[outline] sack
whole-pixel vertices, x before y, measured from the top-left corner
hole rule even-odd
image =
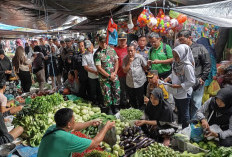
[[[203,140],[204,139],[203,130],[202,126],[201,125],[199,121],[197,124],[193,124],[193,123],[190,125],[191,129],[190,139],[195,142],[199,142]]]
[[[213,80],[210,84],[208,88],[208,93],[213,96],[216,96],[217,93],[220,89],[220,87],[217,81],[215,80]]]

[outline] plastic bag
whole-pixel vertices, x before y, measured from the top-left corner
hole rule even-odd
[[[187,136],[187,138],[188,136],[190,140],[191,130],[190,124],[189,126],[180,131],[179,133]]]
[[[213,80],[210,84],[208,88],[208,93],[213,96],[215,96],[220,89],[220,87],[217,81],[215,80]]]
[[[114,126],[111,130],[108,130],[103,140],[103,141],[107,143],[111,146],[115,145],[117,141],[116,134],[116,130]],[[98,126],[99,131],[100,130],[103,129],[104,125],[102,124]]]
[[[78,100],[81,98],[74,95],[70,94],[72,95],[66,95],[68,99],[73,101]]]
[[[203,104],[210,98],[210,94],[208,92],[208,87],[205,87],[204,92],[202,99],[202,104]]]
[[[190,139],[195,142],[199,142],[203,140],[204,139],[203,130],[203,129],[200,123],[194,124],[193,123],[189,126],[191,127],[191,132]]]

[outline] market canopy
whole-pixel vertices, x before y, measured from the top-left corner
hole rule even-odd
[[[187,15],[197,20],[202,22],[211,24],[222,27],[232,27],[232,0],[228,0],[224,1],[212,3],[200,5],[185,6],[181,7],[172,8],[170,9]]]

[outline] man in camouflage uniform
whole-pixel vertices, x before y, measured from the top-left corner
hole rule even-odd
[[[99,80],[102,92],[102,94],[104,97],[104,104],[105,106],[109,106],[113,113],[117,113],[114,105],[119,105],[120,101],[120,83],[117,75],[118,67],[118,57],[114,49],[110,47],[106,44],[106,36],[107,35],[103,34],[99,36],[99,49],[95,52],[94,57],[95,64],[99,73]]]

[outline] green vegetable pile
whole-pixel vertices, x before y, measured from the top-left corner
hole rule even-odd
[[[112,115],[108,115],[104,113],[97,113],[93,115],[87,120],[92,120],[97,119],[101,120],[104,125],[107,121],[117,120],[116,119],[116,117]],[[91,126],[89,127],[84,130],[82,130],[82,134],[83,133],[90,137],[90,138],[94,138],[98,132],[98,127],[95,127]]]
[[[83,157],[118,157],[115,155],[105,151],[101,151],[93,150],[92,152],[85,154],[85,156]]]
[[[91,104],[87,103],[86,102],[81,100],[73,102],[74,101],[66,101],[64,102],[63,96],[59,94],[52,94],[54,95],[49,95],[45,96],[37,97],[34,99],[32,101],[31,107],[26,107],[18,114],[17,115],[13,122],[15,126],[19,125],[23,127],[25,132],[21,135],[24,140],[25,144],[28,144],[32,146],[38,146],[45,132],[51,125],[55,124],[54,119],[54,115],[56,111],[62,108],[66,108],[67,107],[73,109],[74,113],[75,120],[79,122],[89,121],[87,120],[93,115],[101,112],[100,108],[96,107],[92,107]]]
[[[141,118],[143,116],[143,112],[141,110],[132,108],[128,108],[130,109],[121,109],[120,112],[120,116],[123,121],[137,120]]]
[[[199,147],[205,150],[211,150],[216,148],[217,147],[216,143],[212,141],[205,142],[201,141],[203,142],[199,142],[198,144],[196,143],[192,143],[194,146]]]
[[[137,151],[134,155],[134,157],[178,157],[180,156],[180,152],[174,151],[174,150],[159,143],[155,143],[157,142],[154,143],[147,147]]]
[[[63,102],[64,102],[63,96],[57,93],[56,93],[52,95],[42,96],[36,97],[36,98],[32,100],[31,106],[30,110],[31,109],[33,113],[47,114],[48,113],[55,109],[53,108],[59,105]]]
[[[196,153],[198,154],[189,153],[186,151],[185,151],[179,156],[184,157],[205,157],[206,154],[204,152]]]
[[[57,106],[61,104],[64,100],[63,101],[63,96],[59,94],[54,94],[52,95],[37,97],[34,100],[33,98],[31,106],[29,109],[28,107],[22,110],[22,112],[18,114],[17,115],[13,122],[15,126],[19,125],[23,127],[24,128],[24,132],[22,135],[23,139],[27,142],[26,143],[31,145],[32,146],[38,146],[45,132],[48,128],[50,125],[54,124],[54,122],[53,118],[54,114],[52,113],[51,112],[55,106]]]
[[[211,150],[207,155],[207,157],[232,157],[232,147],[220,147],[217,149]]]

